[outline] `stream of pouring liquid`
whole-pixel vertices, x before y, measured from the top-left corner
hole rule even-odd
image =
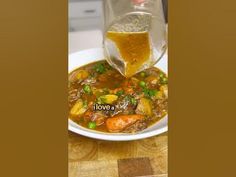
[[[106,37],[115,43],[116,47],[119,52],[121,59],[125,63],[124,68],[125,66],[123,75],[126,77],[130,77],[132,76],[140,70],[145,63],[149,61],[151,54],[151,50],[149,38],[149,35],[147,31],[141,32],[114,32],[108,31]]]

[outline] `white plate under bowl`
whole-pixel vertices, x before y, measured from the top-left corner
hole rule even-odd
[[[136,140],[151,137],[162,133],[167,131],[168,129],[168,115],[167,115],[159,121],[153,125],[142,131],[134,134],[120,133],[106,133],[87,129],[81,126],[69,119],[68,120],[68,129],[73,132],[87,137],[104,140],[115,141],[125,141]],[[70,54],[69,56],[68,67],[68,72],[70,72],[75,69],[82,66],[95,61],[103,60],[104,58],[103,49],[101,48],[93,48],[95,49],[91,49],[78,52]],[[163,71],[167,73],[167,57],[165,54],[164,56],[155,66],[159,68]]]

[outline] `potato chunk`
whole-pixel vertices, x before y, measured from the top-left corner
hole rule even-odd
[[[151,102],[152,101],[146,98],[141,98],[135,111],[137,114],[148,115],[146,116],[151,116],[153,112],[152,111]]]
[[[103,95],[98,98],[98,101],[99,99],[102,103],[111,104],[118,99],[118,96],[117,95],[109,94],[107,95]]]
[[[168,98],[168,86],[167,85],[163,85],[160,87],[160,91],[162,91],[164,96],[166,97],[164,98]]]
[[[85,70],[82,70],[78,71],[78,72],[76,76],[76,77],[78,80],[82,79],[82,80],[87,78],[89,75],[89,73]]]
[[[146,82],[152,84],[152,85],[156,85],[158,83],[159,79],[158,77],[151,75],[146,78]]]
[[[70,114],[73,116],[77,116],[83,114],[86,110],[86,106],[84,106],[83,102],[80,98],[71,109],[70,112]]]

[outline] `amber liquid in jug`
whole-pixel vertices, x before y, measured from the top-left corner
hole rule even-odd
[[[164,20],[161,16],[155,15],[152,13],[140,11],[132,11],[124,14],[120,16],[116,16],[110,20],[110,16],[115,16],[111,14],[107,13],[106,20],[107,22],[105,28],[104,38],[104,42],[105,56],[108,63],[113,67],[119,71],[122,75],[126,77],[130,77],[139,72],[152,66],[160,60],[164,53],[166,48],[166,28]],[[111,2],[110,0],[105,2]],[[116,9],[115,7],[112,12]]]
[[[150,59],[151,51],[150,43],[149,39],[149,35],[147,31],[141,32],[116,32],[108,31],[106,37],[112,41],[114,42],[121,57],[124,61],[125,65],[123,73],[126,77],[130,77],[136,73],[139,68],[143,65]]]

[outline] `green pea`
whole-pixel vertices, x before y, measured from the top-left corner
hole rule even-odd
[[[139,84],[141,87],[145,87],[146,85],[147,84],[143,81],[140,81]]]
[[[161,72],[159,75],[160,78],[163,78],[164,76],[163,72],[162,74]]]
[[[164,78],[161,79],[161,84],[167,84],[168,83],[168,79],[164,77]]]
[[[88,124],[88,128],[91,129],[95,129],[96,127],[96,123],[94,122],[89,122]]]
[[[84,85],[83,88],[84,92],[88,94],[92,93],[91,92],[91,87],[88,85]]]
[[[145,77],[146,75],[146,73],[145,72],[141,72],[140,75],[141,77]]]

